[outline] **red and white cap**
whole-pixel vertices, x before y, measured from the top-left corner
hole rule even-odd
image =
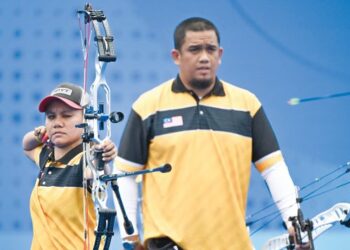
[[[52,93],[48,96],[47,96],[43,99],[41,101],[39,105],[39,111],[41,112],[45,112],[47,108],[51,101],[55,100],[59,100],[63,102],[69,106],[74,109],[78,109],[78,110],[82,109],[85,104],[84,95],[84,89],[76,85],[69,83],[63,83],[59,85],[51,92]]]

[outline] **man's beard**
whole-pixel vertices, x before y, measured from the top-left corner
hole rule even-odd
[[[207,89],[212,84],[212,80],[210,79],[193,79],[189,82],[191,86],[191,87],[195,89],[202,90]]]

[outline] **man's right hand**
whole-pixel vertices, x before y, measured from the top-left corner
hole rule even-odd
[[[141,243],[139,238],[138,235],[134,235],[126,237],[123,240],[123,246],[124,250],[145,250],[145,249]]]
[[[298,250],[309,250],[311,249],[311,245],[308,241],[307,243],[297,244],[295,244],[295,249]],[[295,231],[293,227],[289,227],[291,228],[288,228],[288,232],[291,237],[292,237],[294,242],[296,242],[296,235]]]

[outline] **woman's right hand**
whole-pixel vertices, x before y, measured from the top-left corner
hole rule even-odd
[[[35,140],[39,143],[44,143],[48,138],[47,139],[46,127],[44,126],[38,126],[40,127],[36,127],[33,132],[34,134]]]

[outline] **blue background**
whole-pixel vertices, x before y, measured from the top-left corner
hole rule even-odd
[[[297,185],[302,186],[349,161],[350,151],[349,107],[350,97],[343,97],[291,106],[286,103],[292,97],[305,97],[322,96],[349,91],[350,25],[350,2],[345,0],[331,1],[260,0],[242,1],[227,0],[175,1],[147,0],[106,0],[91,2],[95,8],[104,10],[116,40],[117,62],[109,64],[107,70],[107,80],[112,90],[112,106],[114,110],[128,114],[132,103],[139,94],[176,75],[177,69],[170,57],[173,30],[180,21],[190,16],[201,16],[211,19],[220,30],[224,52],[219,77],[252,91],[260,98],[276,133],[292,176]],[[29,211],[29,198],[38,170],[22,153],[21,145],[22,137],[26,132],[43,123],[45,117],[37,111],[37,103],[61,81],[69,81],[82,84],[82,57],[79,27],[76,10],[83,8],[85,1],[46,1],[4,0],[0,6],[0,43],[0,122],[2,129],[0,136],[0,166],[1,170],[0,187],[4,195],[0,202],[0,239],[2,249],[30,249],[31,225]],[[349,202],[348,186],[301,204],[305,215],[310,218],[338,202]],[[261,178],[254,169],[248,205],[248,215],[271,202],[268,192]],[[339,226],[327,235],[320,237],[316,242],[317,249],[347,249],[350,242],[347,228]],[[284,232],[278,219],[253,236],[257,248],[271,236]],[[113,126],[113,139],[118,144],[125,122]],[[90,61],[89,84],[94,78],[93,61]],[[112,244],[119,250],[118,236]],[[348,181],[347,177],[339,180],[338,184]]]

